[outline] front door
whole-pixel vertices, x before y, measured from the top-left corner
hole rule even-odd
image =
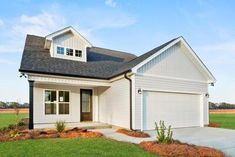
[[[81,97],[80,96],[81,104],[81,121],[92,121],[92,90],[88,89],[81,89],[80,92],[81,93],[80,95]]]

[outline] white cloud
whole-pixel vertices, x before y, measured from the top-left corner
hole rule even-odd
[[[105,4],[108,6],[112,7],[116,7],[117,3],[113,0],[105,0]]]
[[[1,18],[0,21],[0,27],[4,25],[4,22]]]
[[[43,36],[55,31],[59,28],[63,27],[65,24],[66,23],[64,18],[61,16],[56,14],[46,13],[48,12],[43,12],[43,13],[33,16],[24,15],[24,14],[20,16],[18,23],[15,24],[12,29],[12,32],[16,34],[24,34],[22,35],[31,34]]]
[[[0,59],[0,64],[4,64],[7,65],[5,64],[10,65],[16,65],[16,62],[10,60],[4,59]]]
[[[223,42],[214,44],[205,45],[198,47],[199,50],[205,52],[221,53],[234,53],[235,55],[235,41],[225,41],[227,42]]]
[[[60,15],[55,13],[41,12],[42,13],[32,16],[26,15],[24,14],[17,18],[8,23],[9,27],[8,27],[4,30],[1,31],[2,37],[5,39],[0,42],[0,53],[11,53],[22,52],[24,44],[24,41],[27,34],[30,34],[42,36],[48,35],[48,34],[64,27],[65,27],[66,21],[64,17]],[[1,20],[0,23],[1,25]]]
[[[109,11],[97,8],[93,9],[89,8],[79,8],[80,11],[73,14],[73,17],[67,16],[71,10],[64,10],[64,12],[60,12],[61,8],[60,5],[51,5],[50,10],[42,11],[38,14],[34,15],[22,14],[21,16],[9,19],[3,23],[6,27],[0,30],[1,37],[0,42],[0,53],[7,53],[11,52],[15,53],[18,52],[22,52],[26,35],[29,34],[35,35],[44,36],[67,26],[70,25],[74,26],[75,28],[79,28],[78,31],[80,32],[94,44],[100,44],[101,42],[94,34],[98,31],[102,29],[119,28],[127,27],[136,23],[136,19],[131,15],[125,12],[121,12],[116,10]],[[109,1],[108,4],[116,5],[115,1]]]
[[[83,11],[83,14],[78,14],[77,17],[77,21],[79,21],[78,25],[85,25],[87,30],[88,28],[90,32],[91,31],[103,29],[116,28],[120,28],[127,27],[136,23],[136,18],[129,14],[124,12],[116,11],[108,11],[96,9],[95,11],[93,10],[89,10],[89,9]],[[88,19],[93,19],[91,20],[86,20]]]

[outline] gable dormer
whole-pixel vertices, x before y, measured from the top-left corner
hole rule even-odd
[[[72,27],[68,27],[61,30],[55,32],[47,36],[46,35],[46,39],[45,48],[51,49],[50,50],[51,57],[80,61],[85,62],[87,61],[87,47],[91,47],[93,45],[87,40],[79,33]]]

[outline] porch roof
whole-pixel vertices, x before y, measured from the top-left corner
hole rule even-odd
[[[62,77],[56,77],[37,75],[28,75],[28,80],[31,80],[36,82],[34,83],[51,84],[65,85],[82,86],[97,87],[101,87],[101,86],[105,87],[109,87],[110,85],[110,83],[108,81],[104,80],[89,79],[81,78],[74,78],[68,77],[70,78]]]

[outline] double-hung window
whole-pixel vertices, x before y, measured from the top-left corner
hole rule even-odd
[[[57,96],[56,92],[57,93],[56,91],[48,90],[46,90],[45,93],[45,114],[56,114],[56,107],[57,103],[56,102]]]
[[[70,94],[69,91],[65,91],[51,90],[45,90],[45,94],[44,92],[45,98],[44,97],[45,103],[45,113],[46,115],[59,114],[69,114],[69,110],[70,98],[69,99]]]
[[[59,114],[69,114],[69,92],[67,91],[59,91]]]

